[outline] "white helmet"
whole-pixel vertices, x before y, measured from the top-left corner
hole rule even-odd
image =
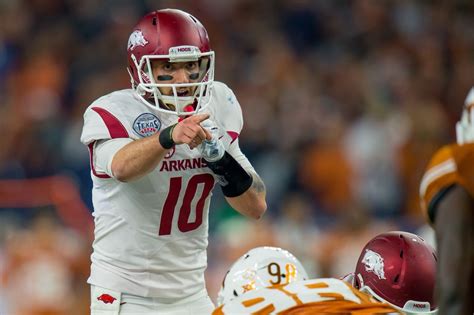
[[[458,121],[456,125],[456,129],[457,143],[460,145],[468,143],[474,142],[474,87],[472,87],[466,98],[462,115],[460,121]]]
[[[308,279],[307,272],[297,258],[289,252],[283,249],[275,247],[259,247],[251,250],[242,256],[234,263],[225,276],[217,298],[218,305],[224,304],[248,291],[275,285],[285,284],[296,281],[304,280]]]

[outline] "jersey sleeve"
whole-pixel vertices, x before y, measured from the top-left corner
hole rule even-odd
[[[129,138],[119,138],[115,139],[95,141],[94,145],[93,164],[97,173],[104,173],[113,178],[114,178],[111,167],[113,158],[118,151],[133,140]]]
[[[223,130],[223,135],[222,139],[228,151],[234,158],[245,170],[255,172],[255,171],[251,164],[245,155],[241,150],[239,144],[239,137],[243,127],[243,117],[241,107],[233,91],[226,85],[220,82],[216,82],[218,105],[215,113],[220,126]]]
[[[236,135],[231,135],[232,139],[236,139],[236,136],[240,135],[241,131],[243,127],[243,117],[241,107],[235,95],[231,89],[226,85],[222,83],[219,83],[221,87],[221,91],[218,96],[219,100],[219,105],[217,115],[219,115],[220,120],[225,128],[226,132],[229,134],[235,133]]]
[[[454,156],[456,163],[458,178],[458,183],[472,196],[474,196],[474,143],[469,143],[461,145],[456,145],[454,148]]]
[[[113,113],[109,110],[103,107],[95,106],[90,106],[84,114],[84,124],[81,136],[81,142],[86,145],[98,140],[121,138],[128,138],[129,136],[128,132],[119,118],[119,115]]]
[[[448,191],[452,187],[457,184],[463,185],[463,181],[458,174],[458,169],[454,153],[453,146],[444,146],[435,153],[429,163],[420,185],[420,198],[422,210],[427,217],[430,223],[434,223],[437,204]]]
[[[241,150],[239,146],[238,139],[229,147],[228,151],[231,156],[247,171],[254,172],[255,174],[255,170],[245,155]]]
[[[87,146],[89,153],[91,171],[96,177],[106,179],[112,177],[110,169],[110,166],[113,156],[118,150],[114,143],[113,150],[108,149],[100,151],[107,153],[98,155],[96,153],[97,144],[100,140],[101,143],[108,142],[105,140],[125,138],[126,139],[130,138],[127,130],[122,122],[118,113],[114,113],[105,106],[100,106],[100,104],[93,104],[88,108],[84,114],[84,124],[81,136],[81,142]],[[98,169],[96,163],[100,163]]]
[[[235,95],[231,89],[221,82],[215,82],[215,89],[217,104],[214,110],[215,119],[219,126],[223,131],[224,136],[222,140],[229,145],[233,145],[238,138],[243,128],[243,119],[241,107]]]

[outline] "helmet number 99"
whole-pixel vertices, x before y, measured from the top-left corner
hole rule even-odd
[[[293,281],[296,277],[296,267],[292,264],[286,264],[285,267],[286,274],[282,272],[280,265],[277,263],[273,262],[269,264],[268,263],[267,269],[269,274],[272,276],[276,277],[276,280],[270,280],[271,285],[277,285],[282,284],[282,279],[283,277],[285,280],[283,284],[287,284]]]

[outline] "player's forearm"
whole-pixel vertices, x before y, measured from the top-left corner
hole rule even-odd
[[[223,180],[222,190],[224,195],[229,204],[236,210],[244,215],[257,219],[263,215],[267,207],[265,199],[266,192],[264,184],[262,180],[256,173],[246,171],[238,161],[230,154],[226,151],[223,151],[219,159],[213,161],[205,154],[205,158],[207,162],[207,166],[217,175]],[[213,149],[220,150],[217,146]],[[207,152],[205,149],[203,152]]]
[[[162,147],[159,142],[158,134],[149,137],[131,142],[118,151],[115,155],[112,161],[111,169],[114,176],[118,181],[126,182],[137,179],[147,174],[153,170],[164,157],[168,150]]]
[[[252,184],[249,189],[241,195],[236,197],[226,197],[227,202],[236,210],[242,214],[251,218],[258,219],[262,217],[265,212],[267,208],[266,200],[265,199],[266,195],[266,191],[265,186],[261,178],[255,173],[251,173],[253,179]]]
[[[465,314],[469,313],[467,309],[470,299],[470,283],[469,279],[472,271],[474,242],[472,226],[473,218],[473,213],[471,208],[470,197],[466,191],[460,187],[454,187],[439,204],[436,216],[436,232],[439,256],[437,282],[440,314]]]

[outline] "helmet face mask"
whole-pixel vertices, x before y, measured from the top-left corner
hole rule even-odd
[[[210,102],[214,78],[215,54],[210,48],[207,32],[200,22],[188,13],[179,10],[167,9],[149,13],[141,19],[130,35],[127,48],[129,65],[128,71],[131,78],[132,88],[136,90],[141,101],[156,110],[179,115],[188,115],[196,113],[204,109]],[[157,80],[153,74],[153,63],[159,60],[172,63],[199,62],[199,72],[196,79],[190,77],[188,82],[178,82],[174,83]],[[192,95],[180,96],[179,90],[185,88],[193,90]],[[161,92],[165,89],[171,91],[168,96]]]
[[[353,286],[361,291],[369,294],[378,300],[385,302],[404,312],[415,312],[421,314],[431,314],[436,312],[436,305],[434,301],[434,292],[436,269],[436,252],[425,241],[416,235],[405,232],[389,232],[378,235],[366,244],[358,260],[353,280]]]
[[[308,279],[308,276],[304,268],[295,256],[283,249],[274,247],[259,247],[251,250],[239,258],[232,266],[227,273],[224,279],[220,290],[218,294],[217,303],[219,305],[225,304],[248,291],[276,285],[281,285],[293,282]]]
[[[143,56],[139,64],[136,64],[136,68],[139,69],[138,75],[139,79],[139,83],[135,87],[142,101],[160,111],[173,112],[180,116],[193,114],[203,109],[209,104],[212,93],[212,86],[214,75],[214,52],[200,54],[199,63],[199,72],[197,82],[183,83],[165,83],[156,80],[153,74],[153,61],[158,60],[172,60],[171,55],[149,55]],[[181,88],[190,88],[194,90],[192,96],[179,96],[177,91]],[[160,88],[167,88],[171,89],[171,95],[166,95],[161,92]],[[182,62],[197,61],[190,58],[185,60],[184,58],[178,61],[170,61],[173,62]],[[188,105],[192,105],[193,111],[186,110]]]

